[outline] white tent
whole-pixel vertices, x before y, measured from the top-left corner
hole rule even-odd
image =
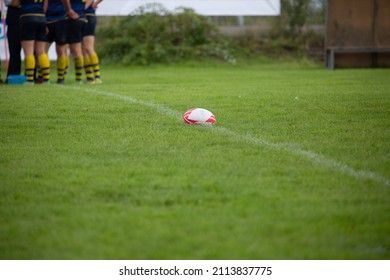
[[[280,14],[280,0],[105,0],[100,5],[97,11],[97,15],[105,15],[109,16],[120,15],[124,16],[130,14],[139,7],[149,3],[158,3],[163,5],[167,9],[171,11],[178,7],[185,7],[194,9],[196,13],[208,16],[275,16]]]

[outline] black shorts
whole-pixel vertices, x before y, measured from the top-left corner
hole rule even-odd
[[[83,36],[95,36],[96,27],[97,23],[97,19],[96,16],[88,16],[87,14],[87,19],[88,21],[85,26]]]
[[[63,19],[57,21],[51,22],[47,24],[48,30],[47,38],[47,42],[51,42],[50,43],[54,42],[58,45],[64,45],[68,43],[67,36],[68,36],[67,31],[67,20]]]
[[[39,41],[46,41],[46,18],[43,16],[22,16],[20,19],[20,40],[23,41],[28,41],[32,40]]]
[[[76,20],[70,19],[67,20],[67,25],[68,43],[72,44],[77,43],[81,43],[82,41],[84,30],[86,22],[86,19],[81,18]]]

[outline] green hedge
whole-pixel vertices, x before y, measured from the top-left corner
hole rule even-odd
[[[101,58],[113,62],[117,62],[125,64],[137,64],[146,65],[154,63],[173,63],[188,60],[211,58],[226,61],[231,63],[235,63],[235,59],[232,53],[233,49],[227,38],[221,35],[218,29],[209,18],[196,14],[193,10],[186,8],[178,8],[173,12],[169,12],[161,5],[153,3],[141,7],[129,16],[112,18],[109,23],[99,28],[98,37],[99,42],[98,49]]]

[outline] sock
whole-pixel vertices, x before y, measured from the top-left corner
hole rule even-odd
[[[57,79],[60,80],[64,80],[67,69],[67,63],[68,57],[66,56],[62,56],[57,58]]]
[[[75,77],[76,81],[81,81],[82,79],[82,73],[84,65],[84,61],[83,57],[79,57],[74,59],[75,65]]]
[[[50,61],[47,54],[42,54],[38,56],[38,62],[43,79],[45,82],[49,81],[50,77]]]
[[[66,61],[65,59],[66,63],[66,67],[65,76],[67,74],[70,64],[70,59],[68,54],[66,57]]]
[[[34,55],[30,55],[25,57],[25,73],[28,82],[34,82],[34,72],[36,63]]]
[[[98,55],[95,52],[94,54],[90,56],[91,64],[93,68],[94,74],[96,79],[100,79],[100,67]]]
[[[84,58],[84,68],[86,73],[87,81],[93,81],[94,79],[93,71],[91,63],[91,61],[90,57],[86,56]]]
[[[39,60],[38,62],[36,57],[36,65],[34,73],[34,80],[36,81],[40,79],[43,79],[43,76],[41,68],[39,65]]]

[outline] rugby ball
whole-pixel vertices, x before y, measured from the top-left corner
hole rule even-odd
[[[205,124],[214,125],[216,121],[216,119],[214,115],[209,111],[205,109],[199,108],[193,108],[184,113],[183,118],[184,122],[188,124]]]

